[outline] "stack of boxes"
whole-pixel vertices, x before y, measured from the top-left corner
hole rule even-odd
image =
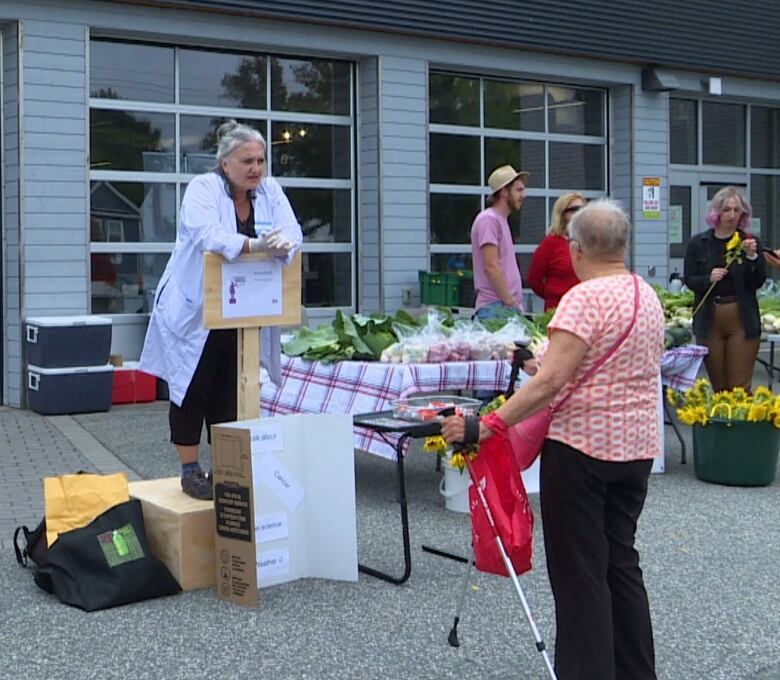
[[[113,368],[108,362],[111,347],[112,323],[110,318],[98,316],[64,316],[60,317],[33,317],[26,320],[27,389],[29,407],[35,412],[46,415],[57,415],[103,411],[109,410],[112,398]]]

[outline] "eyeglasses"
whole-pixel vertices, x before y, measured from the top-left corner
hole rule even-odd
[[[574,205],[576,206],[571,206],[566,208],[563,212],[566,213],[574,213],[578,211],[585,206],[581,205]]]

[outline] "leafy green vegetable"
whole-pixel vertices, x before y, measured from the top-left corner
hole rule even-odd
[[[365,358],[374,358],[371,349],[363,341],[361,337],[358,333],[357,327],[350,317],[345,316],[340,310],[337,310],[335,319],[333,323],[340,342],[345,348],[351,345],[354,349],[353,356]]]
[[[320,354],[332,351],[338,346],[338,337],[333,327],[322,325],[316,330],[314,330],[304,327],[297,331],[293,339],[283,345],[284,353],[290,356],[300,356],[308,352],[316,354]]]
[[[393,320],[397,323],[408,326],[414,326],[418,325],[416,319],[410,314],[404,310],[398,310],[395,315]]]
[[[363,337],[363,341],[371,350],[375,358],[380,358],[383,351],[388,347],[397,342],[395,335],[390,331],[380,331],[376,332],[367,332]]]
[[[694,295],[693,291],[688,290],[678,293],[673,293],[658,285],[653,284],[653,287],[663,307],[665,317],[669,319],[675,316],[679,315],[678,311],[684,308],[693,308],[694,304]]]
[[[402,309],[393,316],[382,314],[363,315],[359,314],[348,316],[338,310],[332,325],[322,325],[315,330],[303,327],[295,331],[292,338],[283,345],[283,352],[289,356],[300,356],[305,359],[327,363],[343,360],[355,359],[378,360],[385,349],[397,341],[393,325],[399,325],[410,332],[416,332],[417,328],[415,319]]]

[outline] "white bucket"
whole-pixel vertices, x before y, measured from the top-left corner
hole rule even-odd
[[[467,470],[461,471],[451,466],[449,458],[442,458],[442,465],[444,473],[439,486],[439,492],[445,499],[445,506],[448,510],[461,513],[469,513],[469,505],[468,488],[471,483],[470,477]]]

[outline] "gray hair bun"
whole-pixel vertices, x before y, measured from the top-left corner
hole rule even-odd
[[[256,142],[260,144],[265,148],[266,144],[264,137],[259,131],[248,125],[240,123],[233,119],[221,124],[217,131],[217,160],[218,162],[224,159],[234,152],[236,148],[245,143],[252,142]]]
[[[235,119],[231,119],[220,125],[217,131],[217,141],[220,142],[226,136],[241,126]]]

